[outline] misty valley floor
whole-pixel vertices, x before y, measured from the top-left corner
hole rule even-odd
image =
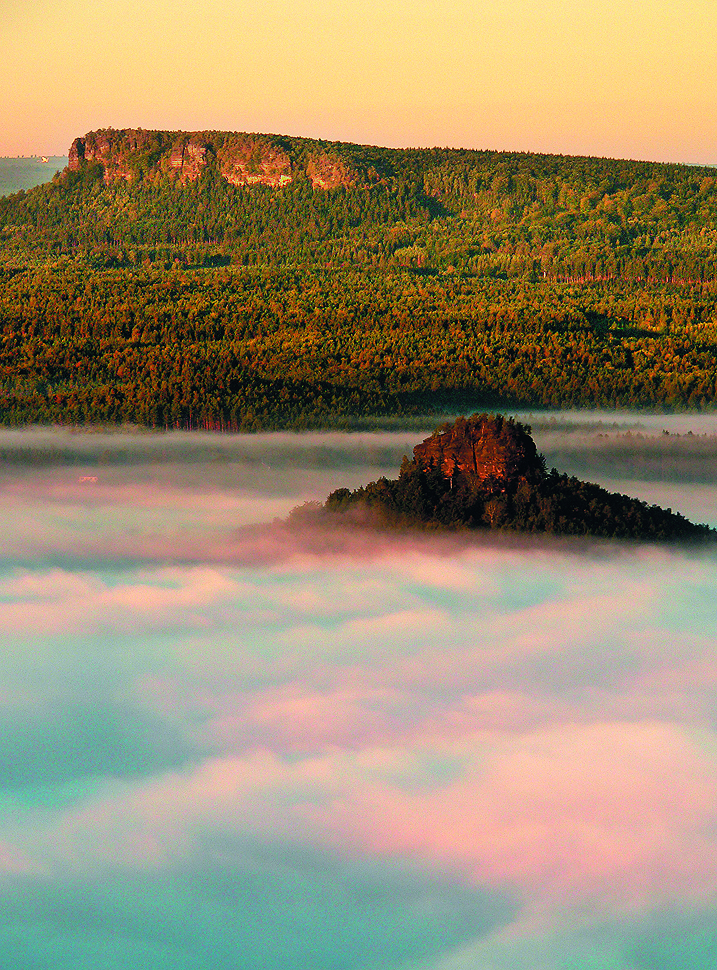
[[[0,431],[0,634],[6,647],[0,655],[0,966],[18,968],[324,970],[535,970],[694,970],[714,964],[717,918],[717,551],[593,544],[487,542],[463,536],[347,535],[335,544],[276,524],[294,505],[392,473],[422,433],[237,436]],[[534,437],[550,463],[717,526],[717,417],[533,415]]]

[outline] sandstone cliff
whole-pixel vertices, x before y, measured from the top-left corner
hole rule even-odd
[[[262,185],[277,189],[303,176],[316,188],[327,190],[350,186],[366,181],[367,176],[331,145],[302,139],[283,139],[278,136],[219,132],[173,132],[138,129],[103,129],[75,139],[69,151],[69,169],[76,172],[89,163],[101,164],[105,183],[143,179],[154,180],[169,176],[182,185],[193,182],[212,164],[229,183],[238,186]]]
[[[542,473],[543,462],[528,431],[520,424],[500,416],[482,414],[467,418],[459,418],[453,425],[444,425],[413,449],[416,463],[425,470],[440,466],[446,478],[455,479],[461,477],[477,482],[492,481],[499,485],[519,478]]]

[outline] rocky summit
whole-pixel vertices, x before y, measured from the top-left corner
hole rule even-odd
[[[544,463],[527,428],[510,418],[481,414],[469,418],[461,417],[453,424],[445,424],[413,449],[415,462],[425,471],[440,467],[446,478],[456,481],[461,479],[476,483],[492,483],[499,489],[518,479],[544,473]]]
[[[195,182],[209,166],[216,168],[224,180],[237,187],[259,185],[275,188],[290,184],[297,176],[307,178],[312,187],[326,190],[355,184],[359,172],[337,154],[332,144],[248,133],[151,131],[142,129],[101,129],[75,139],[69,150],[68,170],[75,172],[92,163],[101,166],[104,183],[144,180],[155,181],[168,178],[182,185]]]
[[[478,414],[443,425],[415,447],[413,460],[405,459],[396,480],[384,478],[353,491],[343,488],[330,494],[323,508],[324,514],[351,513],[353,521],[369,513],[371,521],[385,528],[408,527],[489,530],[642,541],[715,541],[715,532],[707,526],[693,524],[679,514],[562,474],[554,469],[547,472],[527,426],[500,415]]]

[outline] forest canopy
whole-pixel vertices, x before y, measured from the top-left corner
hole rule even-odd
[[[487,407],[539,406],[712,407],[717,395],[717,170],[628,161],[456,150],[394,150],[266,136],[107,131],[76,141],[72,166],[48,184],[0,200],[0,421],[12,424],[31,422],[129,422],[161,427],[210,427],[249,430],[279,427],[343,426],[359,420]]]

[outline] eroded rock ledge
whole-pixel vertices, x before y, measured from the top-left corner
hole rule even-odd
[[[461,477],[476,483],[492,482],[498,487],[530,474],[542,473],[544,467],[532,438],[524,426],[512,420],[482,414],[469,419],[461,417],[453,424],[441,425],[435,433],[416,446],[413,451],[415,461],[425,472],[438,467],[446,478],[455,480]]]
[[[275,188],[289,184],[300,175],[307,177],[314,188],[329,190],[367,180],[367,173],[361,172],[329,145],[306,142],[303,151],[297,151],[295,143],[300,142],[269,135],[217,132],[175,132],[134,129],[115,130],[110,128],[91,132],[74,140],[69,151],[69,170],[77,171],[90,162],[103,166],[105,183],[135,180],[139,178],[157,179],[169,175],[182,184],[194,182],[210,164],[215,164],[222,177],[235,186],[262,185]]]

